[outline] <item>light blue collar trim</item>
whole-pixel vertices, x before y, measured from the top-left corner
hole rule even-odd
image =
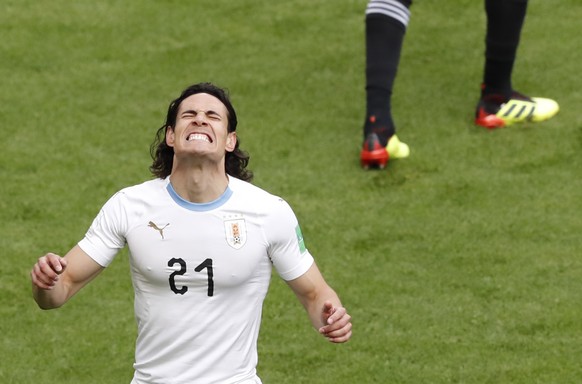
[[[231,189],[227,186],[225,192],[217,199],[211,202],[207,203],[194,203],[186,200],[179,196],[172,186],[171,182],[168,182],[166,189],[171,197],[177,204],[186,209],[193,211],[203,212],[212,210],[218,208],[227,202],[233,193]]]

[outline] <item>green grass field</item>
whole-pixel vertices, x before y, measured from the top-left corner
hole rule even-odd
[[[64,254],[80,239],[103,203],[118,189],[149,179],[149,146],[171,100],[188,84],[209,80],[229,89],[239,116],[240,145],[250,153],[256,184],[289,200],[301,222],[307,246],[353,316],[354,339],[346,345],[330,345],[313,330],[299,302],[276,274],[266,301],[259,345],[259,373],[265,384],[302,383],[580,383],[582,379],[582,311],[580,296],[582,289],[582,51],[579,38],[582,3],[578,0],[531,0],[513,79],[515,87],[526,94],[556,98],[562,112],[551,121],[488,132],[471,124],[483,66],[485,16],[481,0],[424,0],[415,5],[403,52],[393,107],[400,138],[411,145],[411,158],[390,163],[385,171],[361,171],[358,159],[364,108],[364,0],[216,1],[63,1],[4,0],[0,5],[0,119],[2,126],[0,161],[0,327],[0,383],[127,383],[131,382],[135,329],[127,252],[123,251],[108,269],[60,310],[39,311],[30,294],[29,270],[38,257],[49,251]]]

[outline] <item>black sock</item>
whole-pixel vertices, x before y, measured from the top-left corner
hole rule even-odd
[[[508,100],[511,96],[512,92],[511,78],[517,50],[527,7],[527,0],[485,0],[485,8],[487,16],[487,22],[485,64],[483,80],[482,97],[493,94],[500,95],[502,99]]]
[[[391,102],[392,90],[399,62],[402,45],[406,29],[405,25],[393,18],[380,14],[368,14],[366,18],[366,120],[364,127],[364,137],[373,132],[377,133],[383,146],[387,144],[388,139],[395,133],[395,128],[391,113]]]

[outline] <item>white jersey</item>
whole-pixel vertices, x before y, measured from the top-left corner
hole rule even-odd
[[[231,177],[226,191],[218,200],[205,204],[196,204],[180,199],[167,179],[155,179],[120,191],[105,204],[79,245],[91,258],[104,267],[111,263],[116,253],[127,244],[129,249],[132,280],[135,293],[134,305],[138,331],[135,360],[133,384],[173,383],[177,384],[212,383],[261,383],[256,375],[257,345],[263,302],[267,292],[273,265],[284,280],[292,280],[304,274],[313,263],[313,258],[305,248],[296,216],[285,201],[249,183]]]

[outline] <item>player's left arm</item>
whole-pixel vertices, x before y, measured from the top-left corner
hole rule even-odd
[[[327,284],[315,263],[305,273],[297,278],[287,282],[305,308],[309,316],[314,327],[325,337],[331,342],[338,343],[343,343],[350,339],[352,332],[352,328],[351,317],[343,306],[336,292]]]

